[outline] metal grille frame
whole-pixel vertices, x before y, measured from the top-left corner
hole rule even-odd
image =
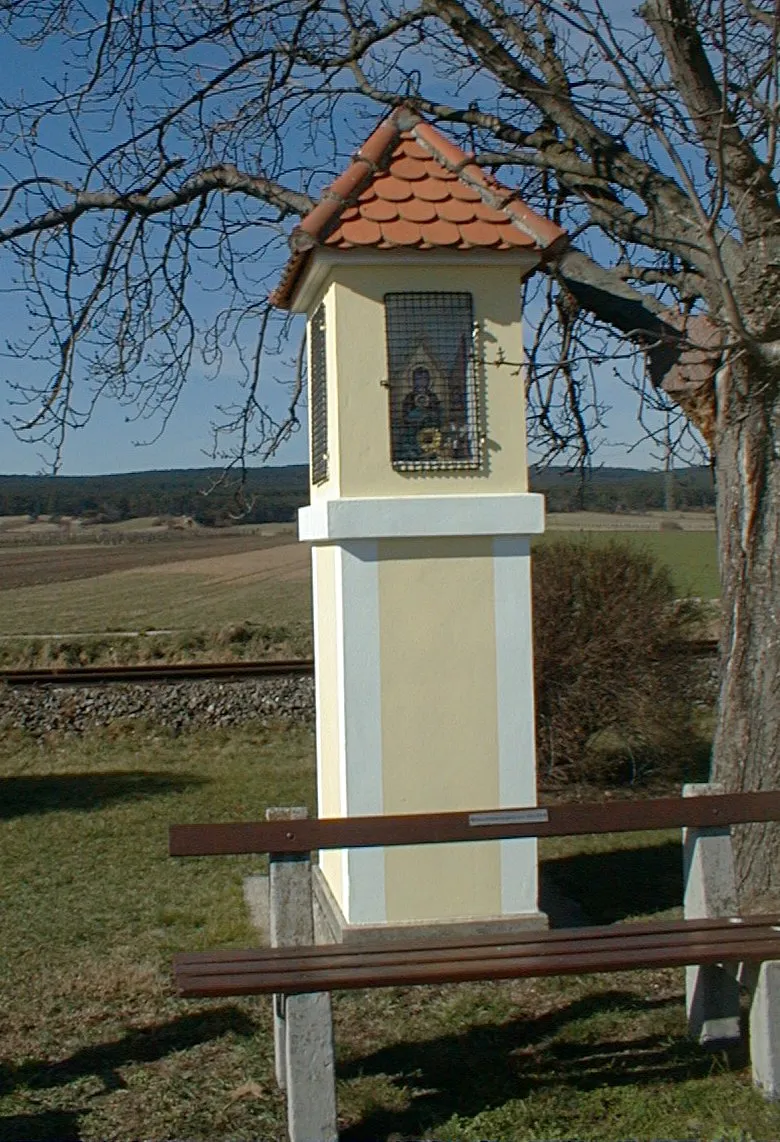
[[[389,401],[390,450],[393,469],[404,472],[439,472],[481,469],[483,462],[483,441],[476,370],[477,331],[473,311],[473,297],[469,292],[417,291],[384,294]]]
[[[326,333],[325,306],[322,302],[311,318],[309,332],[310,410],[310,459],[312,484],[317,485],[327,482],[329,475],[327,416],[328,411],[327,392]]]

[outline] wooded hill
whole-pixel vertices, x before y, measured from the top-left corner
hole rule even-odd
[[[567,468],[551,467],[539,470],[532,468],[530,472],[531,490],[545,493],[548,512],[565,512],[582,510],[608,512],[640,512],[658,510],[712,510],[715,506],[715,488],[712,469],[707,465],[682,469],[669,473],[612,467],[595,468],[582,474]]]
[[[70,516],[108,522],[148,516],[187,516],[208,527],[238,522],[278,522],[294,520],[296,509],[308,501],[308,468],[304,465],[250,469],[241,496],[229,482],[221,482],[219,469],[195,469],[154,471],[98,476],[57,477],[0,475],[0,516]],[[548,511],[562,512],[578,510],[637,512],[673,507],[681,511],[714,507],[714,488],[711,470],[705,467],[681,469],[669,480],[663,473],[621,468],[597,468],[582,476],[567,469],[554,467],[531,471],[531,489],[546,493]]]

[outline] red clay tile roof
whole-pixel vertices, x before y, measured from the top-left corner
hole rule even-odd
[[[559,252],[568,240],[565,231],[532,210],[511,191],[481,169],[470,156],[409,110],[400,107],[381,123],[357,153],[348,169],[326,190],[322,198],[295,229],[290,238],[292,253],[271,301],[282,309],[290,307],[303,273],[315,249],[468,249],[479,248],[501,251],[523,248],[548,258]]]

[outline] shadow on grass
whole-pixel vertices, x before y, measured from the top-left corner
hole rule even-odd
[[[631,993],[617,991],[580,999],[537,1018],[516,1020],[496,1027],[480,1026],[466,1032],[418,1043],[402,1043],[351,1061],[341,1072],[346,1079],[385,1074],[410,1097],[412,1105],[404,1110],[377,1108],[340,1135],[340,1142],[372,1142],[391,1133],[415,1138],[433,1132],[455,1114],[467,1119],[544,1088],[564,1087],[584,1091],[602,1087],[667,1083],[708,1077],[712,1071],[712,1056],[688,1040],[670,1040],[668,1033],[610,1039],[608,1033],[597,1043],[555,1042],[554,1035],[576,1021],[607,1014],[631,1027],[632,1016],[678,1004],[678,998],[643,999]],[[728,1054],[729,1066],[743,1066],[746,1060],[743,1046]]]
[[[0,1116],[0,1142],[80,1142],[81,1136],[79,1129],[80,1112],[55,1110],[36,1113]]]
[[[690,740],[685,743],[685,760],[680,766],[679,785],[687,782],[702,783],[709,782],[711,773],[712,747],[712,734],[704,734],[700,733],[691,736]]]
[[[229,1032],[247,1037],[256,1033],[256,1025],[240,1008],[230,1005],[178,1017],[166,1023],[132,1031],[116,1040],[87,1047],[60,1061],[31,1060],[17,1066],[0,1063],[0,1094],[7,1094],[19,1087],[35,1089],[63,1086],[87,1076],[96,1076],[102,1080],[106,1090],[120,1089],[126,1086],[117,1068],[132,1063],[156,1062],[171,1053],[184,1050],[216,1039]],[[28,1135],[29,1142],[34,1136]]]
[[[617,849],[598,853],[583,853],[541,862],[540,875],[543,887],[542,907],[546,894],[555,901],[565,901],[581,918],[564,914],[560,923],[566,926],[573,923],[606,924],[637,916],[645,916],[679,907],[683,899],[682,856],[680,843],[668,841],[653,846]],[[553,925],[558,925],[554,903],[551,908]]]
[[[204,784],[207,779],[194,775],[173,776],[163,772],[140,770],[101,773],[77,772],[52,775],[0,777],[0,819],[9,819],[26,815],[42,814],[59,810],[97,810],[114,801],[137,800],[182,791],[194,785]]]

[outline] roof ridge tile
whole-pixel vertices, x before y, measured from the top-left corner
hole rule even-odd
[[[291,256],[271,300],[282,308],[289,308],[313,251],[324,246],[346,250],[354,247],[384,249],[400,248],[433,249],[440,247],[464,250],[475,248],[499,250],[533,249],[546,259],[557,253],[567,241],[565,231],[524,203],[518,191],[509,189],[476,163],[474,152],[466,152],[407,106],[401,105],[379,124],[352,157],[349,165],[325,190],[320,199],[290,234]],[[464,216],[466,204],[480,204],[502,217],[495,218],[475,216],[458,224],[446,218],[447,213]],[[370,217],[368,206],[378,202],[380,218]],[[403,176],[404,164],[410,164],[416,175]],[[417,174],[415,163],[429,169]]]

